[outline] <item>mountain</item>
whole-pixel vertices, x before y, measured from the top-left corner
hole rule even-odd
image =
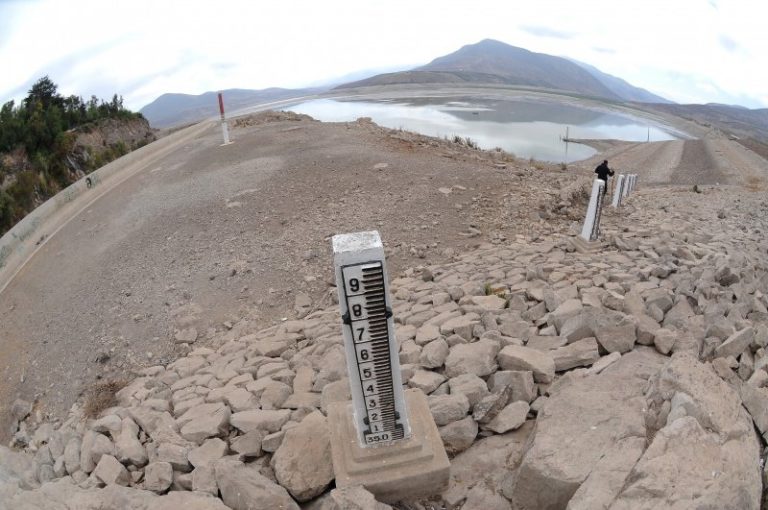
[[[664,99],[632,86],[620,79],[601,72],[595,68],[588,69],[567,59],[531,51],[494,40],[487,39],[478,43],[464,46],[454,53],[437,58],[428,64],[409,71],[384,74],[342,85],[336,88],[345,88],[397,84],[424,83],[483,83],[538,87],[563,91],[614,100],[669,102]]]
[[[167,93],[160,96],[152,102],[143,107],[139,111],[150,123],[154,128],[165,128],[198,121],[211,117],[219,116],[217,92],[210,91],[199,95],[194,95],[174,93]],[[225,108],[229,112],[267,102],[293,98],[318,93],[326,88],[295,89],[269,88],[260,90],[238,89],[229,89],[221,91],[224,97]]]
[[[673,104],[673,102],[652,93],[646,90],[632,85],[622,79],[603,72],[597,68],[588,64],[574,60],[568,59],[584,69],[601,82],[615,94],[624,100],[645,103],[658,103]]]

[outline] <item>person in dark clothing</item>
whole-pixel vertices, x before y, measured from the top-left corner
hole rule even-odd
[[[608,161],[604,160],[600,165],[596,167],[595,172],[600,180],[602,180],[605,184],[603,191],[603,195],[605,195],[607,191],[608,185],[608,177],[614,175],[614,171],[608,167]]]

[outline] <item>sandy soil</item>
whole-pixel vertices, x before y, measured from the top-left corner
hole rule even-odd
[[[0,295],[0,319],[3,348],[0,357],[0,440],[7,441],[8,406],[15,398],[38,399],[40,411],[58,417],[98,378],[112,377],[138,367],[167,362],[190,348],[173,340],[177,329],[194,327],[199,334],[195,347],[236,319],[247,317],[260,327],[327,303],[332,275],[329,239],[334,233],[379,229],[386,244],[391,275],[409,267],[448,260],[454,252],[488,241],[500,243],[518,234],[529,238],[568,230],[581,221],[582,205],[571,209],[559,207],[561,190],[573,182],[574,173],[590,180],[596,158],[561,169],[537,163],[504,161],[501,154],[474,150],[441,140],[381,128],[369,122],[326,124],[287,115],[260,115],[231,129],[234,144],[221,148],[218,128],[213,128],[103,196],[50,239]],[[723,183],[763,186],[767,162],[726,140],[619,144],[604,151],[615,168],[640,174],[640,185]],[[305,301],[309,306],[290,311]]]

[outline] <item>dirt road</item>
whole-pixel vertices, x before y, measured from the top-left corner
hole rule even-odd
[[[585,168],[607,158],[611,167],[621,173],[631,173],[638,174],[642,185],[654,186],[663,185],[728,185],[758,187],[763,185],[768,177],[768,168],[764,159],[733,141],[725,139],[695,139],[645,143],[616,142],[612,144],[601,142],[596,143],[604,152],[579,165]]]

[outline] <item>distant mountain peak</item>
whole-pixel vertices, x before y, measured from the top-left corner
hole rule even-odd
[[[592,66],[542,53],[538,53],[497,40],[487,38],[476,43],[464,45],[455,52],[436,58],[426,65],[407,71],[379,75],[366,79],[342,85],[337,88],[416,83],[454,84],[471,83],[533,87],[561,91],[611,100],[647,102],[669,102],[665,99],[633,86],[625,81],[602,72]]]

